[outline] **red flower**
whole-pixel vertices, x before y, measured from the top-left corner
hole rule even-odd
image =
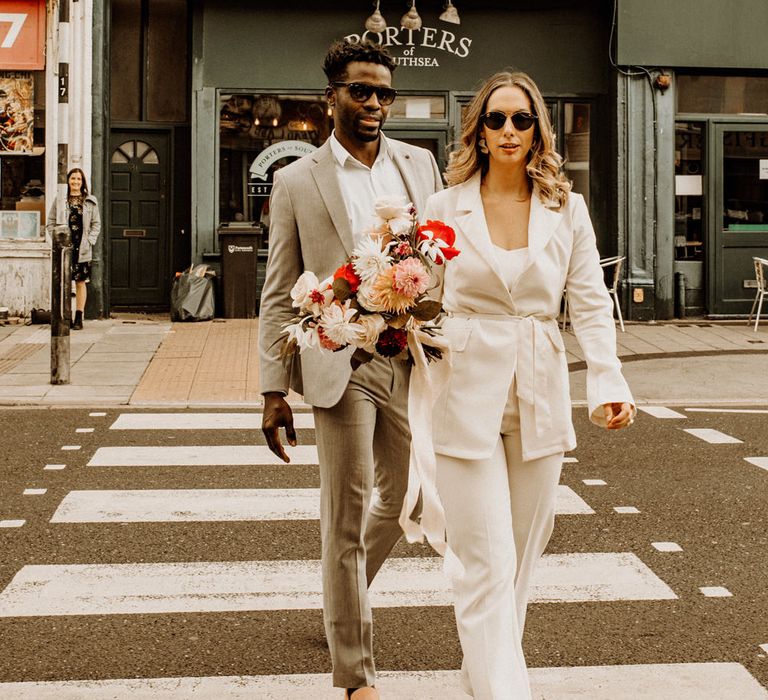
[[[333,276],[334,280],[341,278],[346,280],[350,286],[350,290],[353,294],[358,290],[361,280],[356,274],[351,263],[344,264],[336,270]]]
[[[441,241],[443,245],[438,248],[442,255],[442,258],[438,256],[434,261],[437,264],[442,264],[443,260],[450,260],[458,255],[460,251],[454,247],[456,236],[455,231],[449,226],[438,220],[427,220],[426,224],[419,226],[417,233],[417,241]]]
[[[403,329],[398,329],[387,327],[380,335],[375,347],[377,352],[384,357],[394,357],[400,354],[404,350],[407,345],[407,331]]]

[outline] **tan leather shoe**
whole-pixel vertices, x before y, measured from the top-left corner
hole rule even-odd
[[[345,692],[345,698],[349,700],[379,700],[380,697],[375,687],[362,687],[364,688],[352,689],[347,689]]]

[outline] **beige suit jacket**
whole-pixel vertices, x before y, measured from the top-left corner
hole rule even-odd
[[[534,192],[529,221],[529,256],[526,266],[510,291],[501,277],[487,226],[480,194],[480,175],[430,197],[424,217],[442,220],[455,228],[460,255],[445,267],[442,302],[448,315],[442,326],[452,348],[452,368],[440,363],[432,363],[430,371],[450,373],[439,382],[444,388],[435,405],[433,424],[436,453],[478,460],[490,456],[496,444],[513,376],[519,401],[524,459],[532,459],[572,449],[576,444],[572,422],[567,361],[557,321],[563,289],[567,288],[571,321],[587,362],[587,388],[590,417],[594,423],[604,424],[603,402],[634,402],[616,355],[616,340],[611,301],[605,285],[592,226],[583,196],[573,193],[559,211],[554,203],[544,203]]]
[[[284,325],[297,313],[291,306],[290,290],[303,272],[310,270],[321,280],[332,274],[352,252],[354,246],[350,220],[342,197],[331,145],[327,142],[316,151],[277,171],[270,203],[269,253],[266,278],[261,299],[259,333],[261,392],[288,392],[289,387],[303,395],[307,403],[320,407],[330,407],[336,404],[346,388],[352,371],[350,363],[351,348],[335,353],[309,350],[287,365],[279,358]],[[429,195],[443,187],[435,159],[429,151],[389,139],[393,159],[401,174],[410,199],[420,216]]]

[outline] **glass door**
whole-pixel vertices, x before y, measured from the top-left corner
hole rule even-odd
[[[735,315],[748,314],[755,295],[753,256],[766,257],[768,253],[768,124],[715,124],[713,130],[713,139],[715,203],[710,217],[712,238],[710,249],[715,255],[710,255],[710,313],[717,315]]]

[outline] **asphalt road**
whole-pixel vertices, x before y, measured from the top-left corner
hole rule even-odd
[[[590,515],[559,515],[548,553],[631,552],[678,596],[667,600],[568,602],[530,605],[524,646],[530,667],[726,661],[740,663],[768,689],[768,653],[759,646],[768,644],[768,471],[744,460],[768,455],[768,413],[694,413],[677,408],[686,418],[664,419],[641,413],[632,429],[610,434],[587,423],[585,408],[574,411],[580,445],[571,455],[579,461],[564,465],[562,480],[595,511]],[[320,485],[313,465],[104,467],[87,466],[99,448],[114,446],[243,445],[264,444],[259,430],[109,430],[120,413],[142,413],[107,409],[104,416],[91,416],[88,409],[0,409],[3,443],[0,465],[0,520],[25,520],[23,526],[0,528],[0,593],[25,565],[308,560],[320,558],[319,528],[316,520],[279,520],[248,522],[49,522],[65,497],[74,490],[137,489],[315,489]],[[0,616],[0,681],[192,676],[326,673],[330,667],[319,609],[115,614]],[[461,657],[450,606],[380,607],[374,611],[377,667],[404,671],[459,668]],[[709,427],[743,442],[713,445],[685,431]],[[431,557],[426,547],[399,544],[394,557]],[[731,597],[705,597],[701,587],[726,587]],[[652,542],[676,542],[683,551],[659,552]],[[314,430],[300,430],[299,443],[314,444]],[[613,507],[638,508],[638,513],[617,513]],[[23,495],[25,489],[46,489],[45,494]],[[47,464],[66,464],[65,469],[44,469]],[[604,486],[583,483],[594,478],[605,481]]]

